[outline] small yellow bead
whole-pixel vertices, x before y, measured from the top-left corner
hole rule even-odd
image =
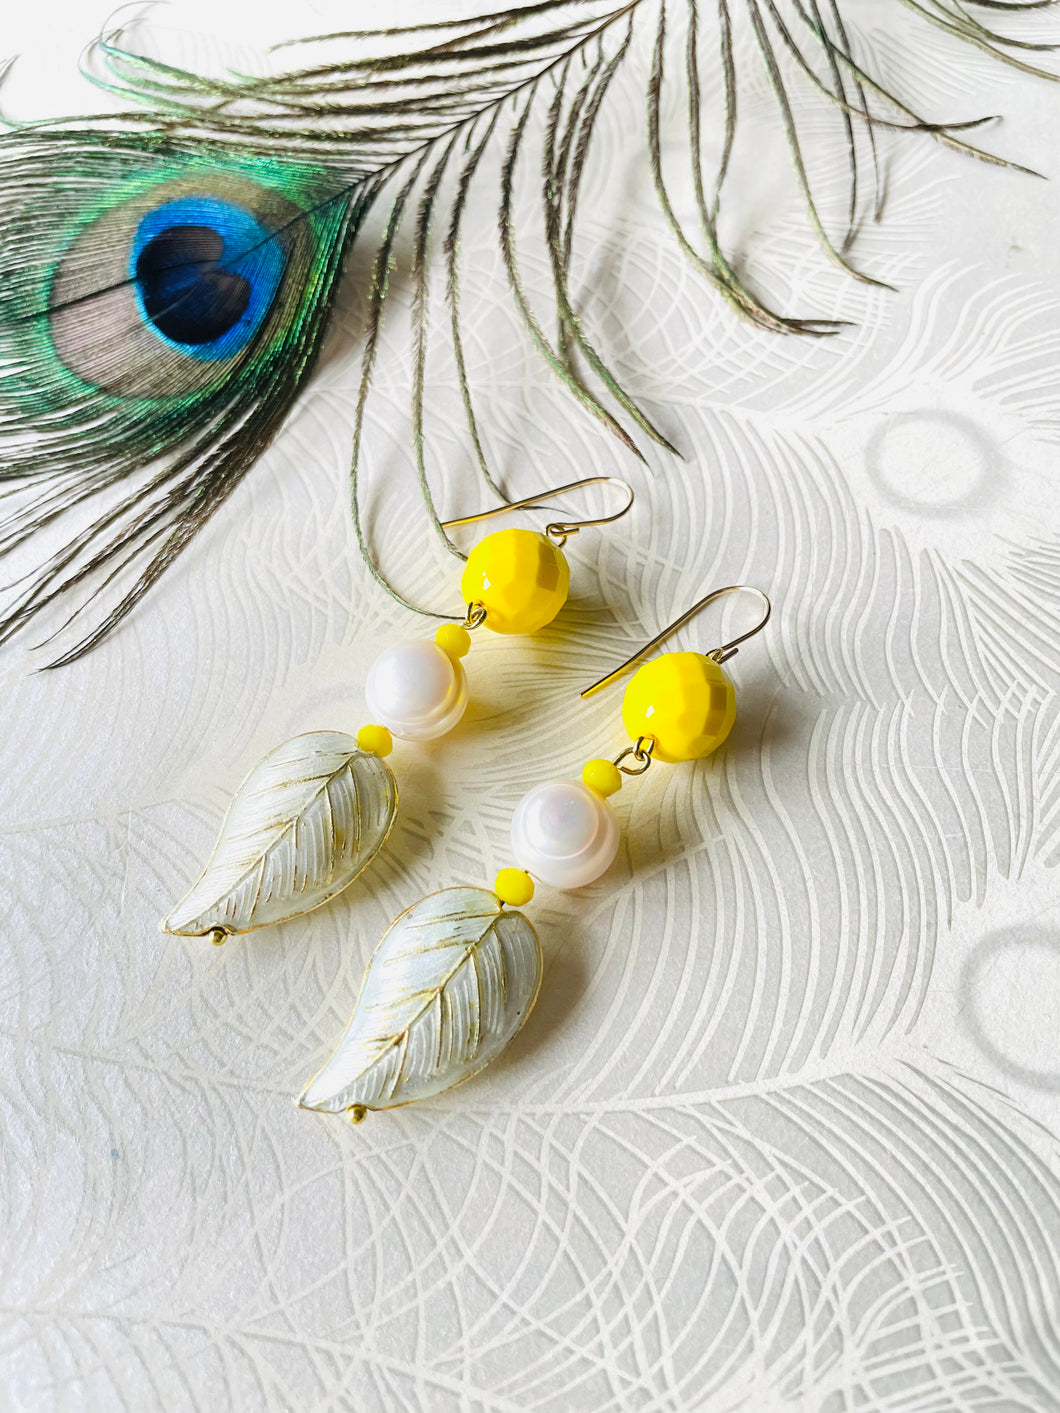
[[[454,623],[447,623],[438,628],[435,635],[435,642],[454,661],[463,658],[469,650],[471,642],[470,634],[464,626]]]
[[[376,724],[369,724],[361,727],[358,731],[356,739],[358,747],[363,751],[377,754],[380,758],[387,756],[393,750],[393,739],[390,731],[384,726]]]
[[[736,720],[735,690],[728,676],[714,660],[694,652],[666,653],[639,668],[626,688],[622,710],[624,728],[634,740],[642,736],[656,739],[652,759],[672,763],[703,758],[722,745]]]
[[[585,785],[602,797],[606,798],[616,793],[622,786],[621,772],[612,762],[604,759],[592,759],[585,764],[582,771],[582,779]]]
[[[569,567],[561,550],[544,535],[524,529],[507,529],[487,536],[471,551],[461,579],[461,592],[465,603],[482,605],[486,609],[485,627],[503,634],[528,634],[538,631],[553,620],[566,601],[569,589]]]
[[[502,903],[515,907],[520,907],[530,902],[535,892],[534,883],[527,873],[519,869],[509,867],[499,871],[496,877],[494,891]]]

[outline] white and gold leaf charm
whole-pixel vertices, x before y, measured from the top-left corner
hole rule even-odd
[[[379,755],[361,750],[351,735],[324,731],[297,736],[275,748],[250,772],[233,799],[212,854],[200,878],[160,926],[166,932],[223,940],[226,935],[277,923],[320,906],[350,884],[378,852],[391,831],[397,811],[397,786],[392,772]]]
[[[305,1090],[299,1101],[301,1107],[333,1113],[347,1111],[358,1122],[368,1109],[384,1109],[431,1097],[470,1077],[495,1058],[523,1024],[536,999],[542,973],[542,953],[535,929],[521,913],[505,909],[497,895],[481,888],[456,887],[428,895],[399,916],[384,935],[370,961],[353,1016],[334,1054]]]

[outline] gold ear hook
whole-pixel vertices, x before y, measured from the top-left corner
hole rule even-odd
[[[540,503],[544,498],[553,498],[591,485],[605,484],[624,490],[628,498],[622,508],[613,514],[597,518],[566,522],[552,522],[546,526],[545,534],[559,546],[563,545],[568,537],[578,533],[584,528],[612,523],[628,513],[635,499],[635,493],[632,487],[622,479],[608,476],[594,476],[579,480],[513,503],[508,503],[487,511],[444,522],[442,528],[447,530],[492,518],[514,510],[527,509],[549,510],[549,507]]]
[[[712,591],[698,602],[615,669],[582,691],[579,696],[586,698],[613,682],[627,670],[647,657],[663,642],[713,602],[727,594],[745,592],[756,594],[765,605],[764,615],[756,625],[746,632],[712,650],[705,655],[720,664],[737,653],[740,645],[763,629],[771,616],[771,602],[763,591],[748,585],[732,585]]]

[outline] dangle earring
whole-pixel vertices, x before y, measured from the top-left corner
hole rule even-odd
[[[561,548],[569,537],[590,526],[610,524],[628,513],[635,495],[625,480],[595,475],[486,512],[447,522],[442,528],[451,529],[517,510],[548,509],[539,502],[596,484],[612,485],[626,493],[626,502],[615,514],[576,521],[552,521],[543,533],[515,528],[491,533],[470,551],[459,583],[466,613],[441,625],[434,638],[401,642],[383,650],[369,669],[364,693],[377,722],[361,727],[355,738],[338,731],[319,731],[296,736],[274,749],[250,772],[234,796],[210,858],[196,883],[159,926],[163,931],[223,943],[228,936],[285,921],[326,903],[353,882],[385,844],[396,818],[399,791],[387,761],[395,737],[426,741],[450,732],[462,718],[469,698],[462,660],[471,645],[470,631],[482,627],[507,635],[533,634],[551,622],[567,600],[570,572]]]
[[[622,775],[642,775],[655,760],[673,763],[704,758],[722,745],[736,720],[735,688],[721,665],[767,624],[772,609],[767,595],[749,586],[733,585],[708,594],[621,665],[580,693],[586,698],[615,680],[701,611],[725,595],[748,591],[761,599],[765,612],[754,627],[709,652],[667,652],[640,665],[624,692],[621,718],[632,741],[613,758],[587,761],[580,781],[553,781],[533,787],[516,806],[510,831],[516,867],[500,869],[493,890],[469,886],[450,887],[421,899],[392,922],[370,959],[355,1010],[336,1051],[299,1097],[300,1107],[331,1113],[346,1112],[353,1123],[362,1121],[369,1110],[387,1109],[436,1095],[482,1070],[520,1029],[535,1002],[542,975],[542,953],[535,929],[518,908],[530,902],[537,880],[560,889],[578,889],[602,875],[617,855],[620,827],[608,799],[622,786]]]

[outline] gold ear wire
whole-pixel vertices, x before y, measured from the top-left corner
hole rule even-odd
[[[713,591],[701,599],[620,665],[581,692],[581,698],[586,698],[610,684],[630,668],[648,656],[663,642],[713,602],[727,594],[745,592],[756,594],[765,605],[764,615],[756,625],[746,632],[712,650],[705,655],[720,664],[737,653],[740,645],[762,630],[769,620],[771,613],[771,602],[763,591],[748,585],[731,585]]]
[[[508,503],[487,511],[443,522],[442,529],[447,530],[492,518],[514,510],[529,509],[547,510],[551,507],[541,504],[542,499],[556,497],[590,485],[605,484],[624,490],[628,498],[622,508],[613,514],[597,518],[566,522],[553,522],[547,525],[544,533],[561,547],[569,536],[579,533],[582,529],[611,523],[623,517],[632,507],[635,497],[634,489],[622,479],[608,476],[594,476],[579,480],[513,503]]]

